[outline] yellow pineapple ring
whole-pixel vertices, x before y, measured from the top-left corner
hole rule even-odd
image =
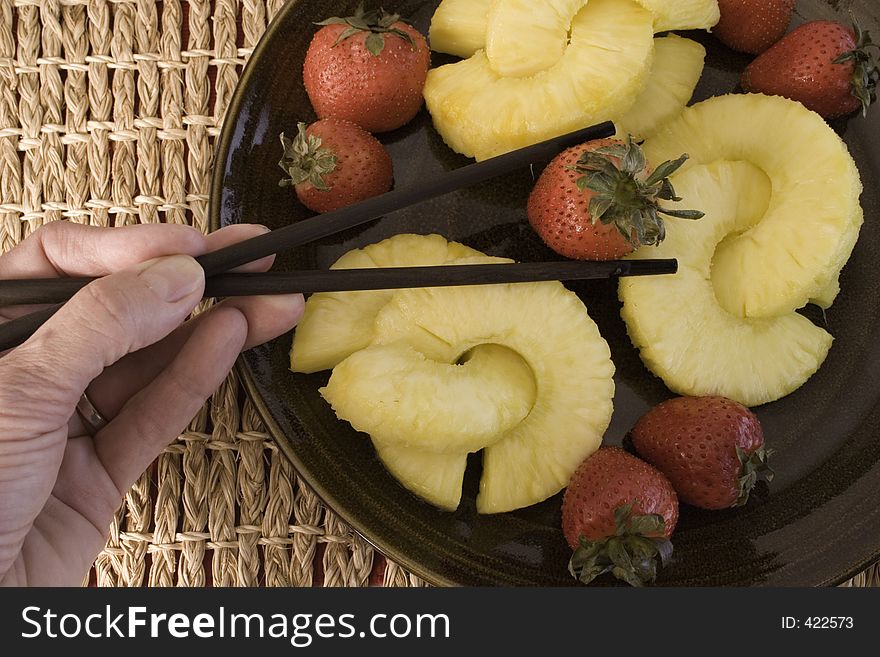
[[[774,195],[770,179],[758,168],[745,162],[718,161],[708,165],[695,165],[671,177],[677,193],[683,198],[683,207],[702,209],[706,214],[700,221],[666,218],[667,239],[660,246],[640,249],[633,257],[675,257],[680,261],[677,275],[640,279],[622,279],[619,286],[623,317],[631,339],[647,366],[674,392],[685,395],[722,395],[751,407],[773,401],[799,388],[822,364],[832,343],[832,336],[795,311],[769,318],[741,318],[726,311],[716,298],[717,281],[713,285],[713,254],[717,258],[716,248],[731,236],[743,233],[761,221]]]
[[[378,311],[392,299],[393,290],[315,294],[308,299],[304,316],[297,327],[291,352],[291,371],[308,373],[333,368],[346,358],[369,346],[374,334],[373,327]],[[459,505],[468,452],[446,453],[422,450],[412,447],[398,447],[373,439],[377,454],[391,474],[416,495],[444,510],[454,510]],[[428,265],[445,263],[512,262],[506,259],[489,257],[458,242],[450,242],[438,235],[400,234],[374,244],[347,252],[332,265],[333,269]],[[494,345],[481,345],[467,355],[472,369],[491,357],[491,367],[502,374],[492,381],[495,395],[503,399],[504,389],[509,397],[524,395],[525,401],[520,403],[530,409],[534,398],[534,385],[529,371],[529,379],[523,380],[524,361],[514,353]],[[504,421],[494,434],[498,439],[508,427]]]
[[[490,10],[500,0],[442,0],[432,17],[429,32],[431,50],[466,58],[470,57],[486,47]],[[709,29],[719,21],[720,13],[717,0],[636,0],[640,5],[652,13],[653,19],[653,29],[655,33],[673,30],[686,30]],[[516,0],[517,5],[527,5],[537,21],[544,25],[553,22],[555,10],[553,3],[530,0]],[[515,33],[506,37],[521,43],[529,38],[529,31],[517,29]]]
[[[322,393],[342,418],[370,434],[380,459],[401,484],[417,495],[443,509],[452,510],[458,506],[468,453],[486,447],[478,510],[483,513],[507,511],[537,503],[562,489],[579,463],[598,447],[610,419],[614,386],[610,350],[578,297],[558,283],[410,290],[312,296],[305,333],[301,324],[294,341],[293,368],[331,363],[335,370]],[[504,262],[437,236],[401,235],[343,255],[334,267],[402,266],[442,262]],[[319,354],[308,360],[312,349]]]
[[[443,377],[443,368],[477,345],[498,344],[518,354],[532,370],[536,387],[535,402],[527,417],[483,451],[483,471],[476,508],[482,513],[506,512],[537,503],[562,490],[579,464],[598,448],[611,417],[614,388],[610,350],[578,297],[559,283],[527,284],[408,290],[399,291],[377,315],[374,344],[406,344],[437,363],[437,377]],[[440,453],[436,467],[463,468],[464,459]],[[417,459],[425,459],[425,451],[420,451]]]
[[[493,70],[485,51],[479,51],[469,59],[432,69],[427,76],[424,95],[436,129],[451,148],[467,156],[482,160],[622,115],[629,109],[645,85],[653,56],[652,15],[632,0],[590,0],[572,21],[570,43],[556,64],[529,77],[502,77]]]
[[[690,158],[681,171],[718,160],[747,161],[762,170],[770,180],[772,191],[765,214],[752,227],[722,243],[713,259],[712,274],[717,301],[732,315],[754,318],[773,317],[788,314],[814,300],[830,304],[840,271],[850,255],[862,221],[859,199],[862,187],[856,166],[843,141],[820,117],[799,103],[778,97],[753,94],[715,97],[686,109],[680,117],[665,126],[645,143],[644,149],[649,161],[661,162],[687,152]]]

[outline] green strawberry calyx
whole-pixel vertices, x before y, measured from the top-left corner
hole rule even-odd
[[[360,3],[354,15],[349,17],[331,17],[315,24],[323,26],[340,24],[348,26],[340,34],[332,46],[335,47],[345,40],[361,32],[368,32],[365,42],[366,49],[374,56],[379,56],[385,48],[385,35],[391,34],[405,40],[412,48],[416,47],[410,34],[394,25],[401,21],[401,15],[387,12],[382,8],[365,12],[363,3]]]
[[[736,486],[738,496],[732,507],[739,507],[745,505],[749,498],[750,493],[759,479],[769,482],[774,478],[774,472],[767,462],[773,454],[774,450],[761,447],[752,452],[748,452],[736,446],[736,454],[742,465]]]
[[[306,131],[307,125],[300,121],[297,125],[297,136],[291,140],[282,133],[280,137],[283,149],[283,155],[279,165],[286,175],[279,183],[280,186],[296,186],[304,183],[308,183],[318,190],[329,191],[325,178],[337,168],[337,158],[333,151],[323,146],[321,138],[314,135],[308,135]]]
[[[702,218],[705,213],[695,210],[674,209],[661,206],[660,201],[682,201],[676,194],[669,177],[687,161],[688,155],[660,164],[649,176],[646,171],[647,161],[641,148],[629,135],[625,143],[615,143],[585,152],[571,169],[582,176],[575,181],[579,189],[592,191],[588,209],[594,224],[614,225],[624,238],[635,248],[645,245],[656,246],[665,239],[665,226],[660,214],[691,220]]]
[[[660,514],[633,515],[631,502],[617,508],[614,513],[616,529],[615,534],[597,541],[591,541],[581,536],[569,564],[569,573],[582,583],[588,584],[601,575],[608,573],[636,588],[655,581],[658,569],[658,558],[660,567],[665,566],[671,556],[673,550],[671,542],[664,537],[665,521]]]
[[[870,33],[861,29],[860,25],[851,14],[855,36],[856,46],[853,50],[843,53],[832,61],[836,64],[842,64],[853,61],[854,67],[852,78],[852,88],[851,92],[861,103],[863,116],[865,116],[870,105],[876,101],[876,93],[877,87],[880,82],[880,70],[873,56],[868,52],[868,48],[878,48],[880,45],[873,43]]]

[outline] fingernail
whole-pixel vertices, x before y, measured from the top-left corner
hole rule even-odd
[[[165,301],[173,303],[183,300],[202,288],[204,281],[204,272],[200,265],[191,257],[182,255],[176,255],[157,259],[146,264],[139,274],[140,278]]]

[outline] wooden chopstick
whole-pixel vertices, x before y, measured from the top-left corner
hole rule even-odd
[[[220,297],[286,294],[297,292],[307,293],[495,284],[546,281],[563,281],[605,279],[616,277],[672,274],[677,271],[677,261],[673,259],[645,259],[622,261],[571,261],[504,264],[484,264],[368,269],[316,270],[247,274],[223,274],[207,279],[205,297]],[[64,300],[95,279],[81,278],[61,278],[0,281],[0,305],[50,303]],[[19,345],[60,308],[58,304],[4,324],[0,326],[0,351]]]
[[[587,141],[612,136],[616,130],[613,123],[605,122],[480,162],[464,166],[426,180],[418,186],[397,189],[350,206],[315,216],[202,256],[197,259],[209,277],[279,252],[289,250],[377,219],[385,215],[465,187],[473,186],[530,165],[543,164],[565,149]]]
[[[0,351],[17,347],[25,341],[60,309],[63,304],[57,304],[45,309],[39,310],[9,321],[0,325]]]
[[[645,259],[621,261],[574,261],[426,266],[370,269],[311,270],[246,274],[220,274],[206,280],[205,298],[218,297],[349,291],[529,282],[555,280],[564,281],[667,274],[676,273],[677,267],[675,259]],[[65,301],[96,278],[48,278],[41,279],[0,280],[0,307],[19,305],[55,304]]]

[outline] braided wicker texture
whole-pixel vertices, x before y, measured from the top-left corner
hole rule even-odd
[[[0,0],[0,250],[9,250],[43,223],[64,218],[106,227],[151,222],[187,223],[207,232],[208,194],[216,136],[242,67],[283,0]],[[390,562],[386,565],[305,487],[273,443],[236,380],[232,375],[174,444],[170,445],[128,494],[111,527],[106,548],[98,557],[90,580],[99,586],[307,586],[422,585],[421,581]],[[875,567],[851,581],[854,586],[877,585],[880,575]]]

